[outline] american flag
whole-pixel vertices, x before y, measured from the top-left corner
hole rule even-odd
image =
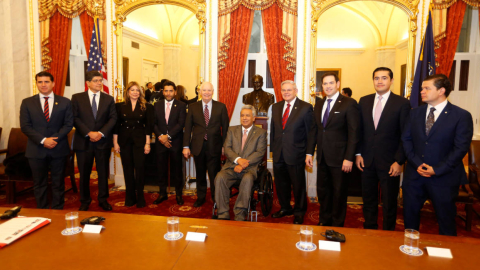
[[[99,27],[98,18],[94,18],[95,25],[93,29],[92,34],[90,45],[90,50],[88,58],[88,67],[87,71],[95,70],[101,72],[103,76],[103,90],[105,93],[109,93],[108,83],[107,78],[107,73],[105,67],[103,63],[103,59],[101,51],[101,44]],[[89,87],[85,86],[85,91],[87,91]]]

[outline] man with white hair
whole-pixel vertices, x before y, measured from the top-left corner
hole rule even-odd
[[[216,192],[215,196],[218,207],[218,219],[230,219],[229,212],[229,205],[230,189],[235,183],[239,182],[239,193],[234,207],[235,221],[244,221],[248,210],[248,204],[250,200],[252,187],[257,175],[258,165],[262,162],[267,146],[267,131],[254,125],[256,110],[252,105],[244,105],[240,111],[241,125],[230,127],[224,144],[225,154],[227,158],[226,162],[222,169],[217,175],[215,179]]]
[[[212,200],[214,201],[215,187],[214,181],[216,174],[221,170],[221,164],[222,146],[226,138],[229,125],[229,119],[226,106],[222,103],[212,99],[214,91],[213,86],[210,82],[204,82],[200,88],[202,100],[189,105],[188,113],[186,118],[183,142],[183,156],[187,159],[193,154],[196,168],[197,201],[192,206],[199,207],[205,202],[207,189],[206,174],[208,170]]]
[[[283,100],[272,105],[272,115],[270,133],[270,151],[273,152],[273,165],[276,189],[281,208],[278,212],[272,214],[272,218],[279,218],[289,215],[295,215],[293,224],[302,224],[307,208],[307,201],[305,171],[305,159],[307,148],[307,137],[313,117],[313,109],[310,104],[297,98],[298,90],[296,84],[292,81],[288,80],[281,83],[281,92]],[[290,204],[292,187],[295,203],[294,209]]]

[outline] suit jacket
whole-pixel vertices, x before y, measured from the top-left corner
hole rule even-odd
[[[225,155],[227,159],[225,164],[222,168],[222,170],[230,169],[233,170],[236,165],[234,162],[237,157],[240,157],[249,160],[249,166],[245,170],[251,173],[256,177],[258,165],[262,162],[267,148],[267,132],[263,129],[253,125],[249,133],[243,150],[241,150],[243,133],[241,124],[237,126],[230,127],[224,144]]]
[[[411,110],[410,115],[406,123],[402,137],[403,145],[408,162],[404,176],[403,183],[406,184],[421,177],[417,171],[418,167],[424,163],[433,167],[435,175],[430,178],[432,185],[443,186],[454,186],[467,183],[466,173],[463,164],[462,160],[467,153],[473,136],[473,122],[471,114],[465,110],[448,102],[444,109],[436,120],[427,137],[425,129],[427,112],[427,104]]]
[[[25,156],[28,158],[44,158],[48,155],[55,158],[67,156],[70,152],[70,150],[67,137],[73,126],[73,117],[70,99],[55,95],[49,122],[45,118],[38,94],[31,97],[25,98],[22,102],[20,109],[20,124],[22,132],[28,137],[27,146]],[[45,148],[41,142],[46,137],[58,137],[56,146],[52,149]]]
[[[163,90],[161,91],[153,91],[150,97],[149,101],[150,103],[154,103],[160,100],[163,100],[164,99]]]
[[[195,96],[195,97],[189,100],[187,100],[186,104],[188,105],[194,103],[198,101],[198,95]]]
[[[126,102],[116,103],[117,121],[113,134],[119,135],[117,141],[120,146],[124,146],[130,137],[133,141],[135,146],[143,148],[146,143],[146,135],[151,136],[153,127],[153,106],[147,103],[145,111],[142,110],[139,102],[137,102],[134,110],[132,112],[132,106],[130,101]]]
[[[181,148],[183,140],[183,129],[185,125],[186,113],[186,104],[178,100],[174,99],[171,107],[168,124],[166,123],[165,116],[165,101],[163,100],[156,102],[154,106],[154,130],[156,138],[163,134],[164,135],[169,135],[171,138],[173,148]],[[158,145],[164,147],[161,143],[157,144]]]
[[[305,160],[307,149],[307,136],[312,123],[313,113],[313,109],[311,105],[297,97],[296,101],[290,108],[291,112],[286,123],[285,130],[282,126],[283,108],[286,101],[281,101],[272,105],[272,115],[270,131],[270,151],[273,152],[273,161],[278,163],[283,152],[284,161],[289,165],[300,165],[305,162]]]
[[[207,144],[208,150],[212,156],[220,156],[221,154],[222,145],[224,144],[229,126],[229,119],[226,106],[222,103],[214,100],[212,100],[212,109],[208,127],[206,125],[203,110],[203,101],[200,101],[190,104],[185,124],[185,130],[183,142],[183,147],[190,147],[192,155],[199,155],[202,149],[205,133],[208,139]]]
[[[152,90],[148,89],[146,89],[145,92],[145,99],[148,103],[150,100],[150,98],[152,94]]]
[[[91,142],[96,149],[107,149],[113,147],[112,134],[113,128],[115,127],[117,120],[117,114],[113,97],[103,92],[100,92],[100,99],[97,108],[97,113],[96,120],[93,116],[92,108],[88,94],[88,91],[72,95],[72,106],[74,118],[74,125],[76,129],[73,146],[74,150],[87,150]],[[92,131],[97,131],[102,133],[105,135],[98,142],[92,143],[87,135]]]
[[[406,159],[402,146],[401,137],[405,123],[410,111],[410,102],[405,98],[397,95],[391,92],[380,117],[377,129],[375,129],[373,114],[374,103],[379,102],[375,100],[376,94],[373,94],[362,97],[359,102],[360,116],[360,140],[358,144],[356,153],[360,153],[364,160],[364,165],[368,167],[375,159],[375,164],[385,169],[389,169],[395,161],[402,166]]]
[[[325,129],[322,123],[322,111],[328,97],[321,99],[317,99],[314,111],[314,122],[310,131],[308,142],[308,154],[313,155],[316,146],[317,148],[317,162],[321,162],[322,154],[327,165],[333,167],[341,167],[344,160],[354,161],[356,146],[359,140],[359,132],[360,118],[357,103],[354,99],[339,95],[330,111]]]

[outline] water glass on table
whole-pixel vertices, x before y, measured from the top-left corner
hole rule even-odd
[[[313,231],[312,227],[308,226],[301,226],[300,233],[300,246],[306,249],[308,249],[312,248],[313,235]]]
[[[78,212],[70,212],[65,215],[66,226],[65,230],[62,231],[62,234],[67,235],[71,235],[79,233],[83,230],[82,229],[80,226],[79,218],[78,216]]]
[[[411,254],[416,254],[420,252],[419,247],[419,243],[420,233],[417,231],[413,229],[405,229],[404,240],[405,251],[406,251]]]
[[[168,217],[167,220],[167,233],[166,238],[170,240],[173,240],[179,237],[180,232],[179,231],[179,217],[173,216],[175,217]]]

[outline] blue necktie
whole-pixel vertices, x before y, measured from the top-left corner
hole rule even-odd
[[[93,94],[92,106],[92,110],[94,118],[95,119],[96,119],[97,111],[97,106],[95,96],[96,98],[96,94]]]
[[[330,102],[333,100],[331,99],[327,99],[327,103],[328,102],[326,110],[324,114],[323,121],[323,126],[325,129],[328,120],[330,108]]]

